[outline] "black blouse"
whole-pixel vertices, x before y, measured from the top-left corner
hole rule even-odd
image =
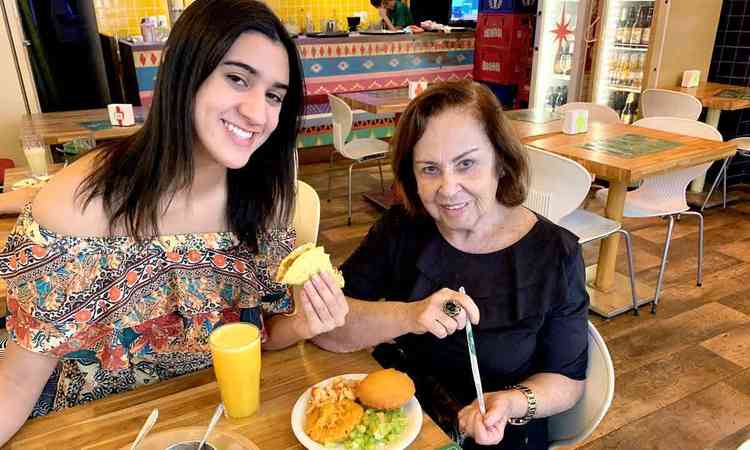
[[[587,363],[587,313],[589,300],[585,287],[585,272],[579,241],[573,234],[541,217],[525,236],[507,248],[487,254],[469,254],[456,249],[444,239],[431,218],[415,218],[408,216],[402,207],[393,207],[376,223],[358,248],[341,268],[346,281],[345,295],[365,300],[419,301],[445,286],[456,291],[462,285],[480,309],[480,321],[474,332],[480,371],[485,392],[497,391],[541,372],[558,373],[577,380],[585,379]],[[462,407],[476,399],[469,361],[465,333],[458,332],[442,340],[429,333],[419,335],[409,334],[398,337],[396,343],[409,362],[421,372],[437,379]],[[506,426],[506,436],[498,448],[547,448],[546,419],[539,419],[524,427]],[[473,442],[467,442],[463,448],[472,448]]]

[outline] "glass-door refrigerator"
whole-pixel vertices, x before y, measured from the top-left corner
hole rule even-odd
[[[531,108],[552,110],[568,102],[579,101],[581,94],[580,89],[587,49],[586,37],[591,9],[592,0],[545,0],[539,2],[534,50],[530,104]]]
[[[654,36],[651,26],[654,22],[655,4],[654,0],[610,0],[604,4],[603,24],[597,61],[593,96],[596,103],[605,104],[616,110],[625,124],[636,120],[641,94],[644,87],[644,81],[650,49],[653,48]]]

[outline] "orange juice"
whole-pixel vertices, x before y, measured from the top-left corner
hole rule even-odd
[[[259,406],[260,395],[259,388],[260,383],[261,355],[260,332],[256,326],[246,323],[231,323],[215,328],[209,338],[209,344],[211,349],[214,369],[227,415],[232,418],[240,418],[249,416],[256,412]]]

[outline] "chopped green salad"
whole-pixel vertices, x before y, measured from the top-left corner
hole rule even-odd
[[[389,411],[366,408],[364,416],[361,422],[355,428],[344,443],[344,448],[348,450],[375,450],[383,448],[388,444],[399,439],[408,426],[408,419],[403,407],[398,409]]]

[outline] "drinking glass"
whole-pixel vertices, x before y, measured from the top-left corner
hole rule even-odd
[[[47,176],[48,172],[49,152],[47,147],[41,138],[35,135],[31,135],[22,137],[22,146],[25,157],[29,166],[31,176],[37,178]]]
[[[231,418],[240,418],[247,417],[255,413],[259,407],[260,395],[261,350],[260,337],[260,330],[253,324],[238,322],[223,325],[213,330],[209,337],[209,344],[212,355],[214,370],[225,408],[226,415]]]
[[[572,55],[568,54],[562,54],[560,57],[560,68],[563,74],[567,75],[571,69],[572,65]]]

